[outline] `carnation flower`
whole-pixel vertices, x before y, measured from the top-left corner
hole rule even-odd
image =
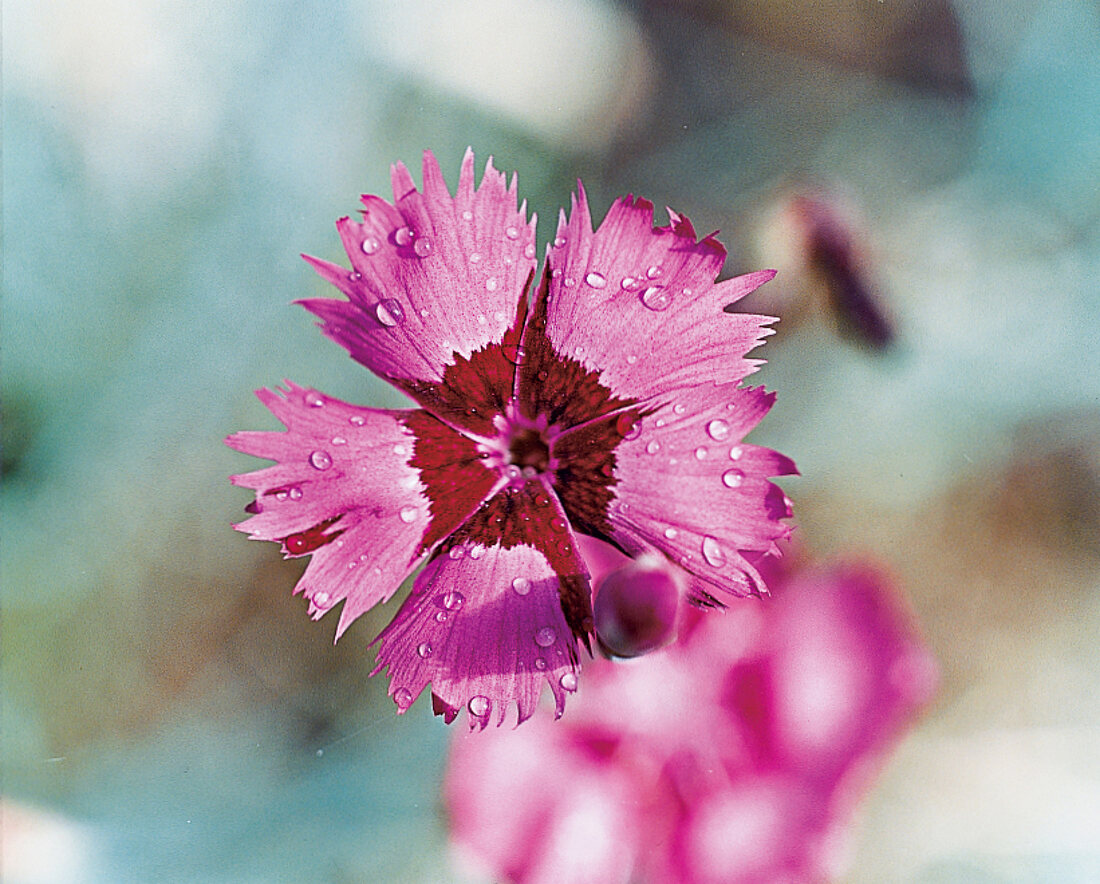
[[[645,884],[674,881],[684,884],[771,884],[835,880],[843,871],[852,812],[886,753],[934,693],[937,668],[882,574],[862,563],[806,572],[778,584],[775,600],[710,617],[688,608],[679,642],[631,663],[592,662],[567,720],[552,726],[540,718],[519,729],[454,739],[444,789],[452,837],[470,866],[515,884]]]
[[[521,722],[532,714],[544,685],[549,683],[558,716],[576,685],[580,643],[589,649],[593,623],[589,570],[577,547],[577,533],[606,540],[633,557],[651,553],[682,568],[686,597],[704,605],[767,591],[755,564],[788,535],[789,500],[768,478],[796,471],[788,457],[741,441],[771,407],[773,395],[738,385],[759,363],[745,355],[761,343],[771,319],[723,309],[774,276],[767,270],[715,283],[727,253],[712,235],[698,241],[689,220],[669,210],[670,224],[654,228],[652,203],[629,196],[616,201],[595,233],[583,187],[578,187],[568,219],[562,211],[537,287],[535,223],[491,160],[475,190],[473,154],[467,151],[453,197],[431,152],[424,153],[422,192],[401,163],[392,168],[394,203],[364,195],[361,223],[344,217],[336,224],[352,268],[306,257],[347,298],[303,300],[325,333],[357,361],[411,397],[419,408],[403,411],[362,408],[292,383],[256,394],[287,428],[286,432],[239,432],[226,439],[231,447],[278,463],[232,479],[256,492],[251,518],[237,527],[256,539],[281,542],[286,557],[312,556],[298,586],[316,619],[342,601],[337,637],[364,611],[385,600],[422,564],[409,596],[376,640],[378,670],[387,669],[397,711],[405,711],[430,682],[434,709],[449,721],[465,706],[472,727],[501,722],[513,702]]]

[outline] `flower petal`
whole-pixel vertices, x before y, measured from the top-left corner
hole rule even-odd
[[[751,563],[762,554],[777,552],[776,541],[788,537],[791,529],[780,520],[791,514],[785,494],[767,478],[797,472],[793,462],[772,450],[742,443],[741,439],[769,408],[774,397],[759,388],[724,388],[708,385],[678,392],[676,398],[642,419],[640,433],[624,439],[616,451],[614,501],[609,509],[613,540],[632,554],[658,549],[696,578],[691,595],[704,602],[711,588],[738,596],[766,592],[763,581]]]
[[[310,614],[317,618],[342,599],[346,599],[337,630],[338,637],[356,616],[390,596],[418,563],[419,549],[429,525],[429,504],[417,469],[409,464],[415,440],[405,423],[406,413],[356,407],[286,381],[285,389],[257,391],[258,397],[288,429],[284,432],[241,432],[228,437],[227,444],[242,452],[279,461],[276,465],[231,478],[235,484],[257,490],[256,502],[248,508],[256,515],[235,527],[256,539],[281,541],[288,558],[312,553],[312,559],[296,589],[310,599]]]
[[[773,318],[723,311],[724,307],[753,291],[776,274],[768,269],[718,283],[714,281],[725,260],[726,250],[711,235],[698,242],[690,222],[670,210],[670,225],[654,229],[652,204],[641,198],[629,197],[615,201],[597,232],[593,233],[584,189],[580,187],[567,222],[562,214],[554,247],[547,254],[550,269],[548,336],[557,353],[576,354],[589,366],[599,368],[601,381],[617,395],[642,399],[696,385],[702,376],[718,384],[735,383],[753,371],[760,361],[742,358],[772,332],[764,327]]]
[[[422,192],[418,191],[402,163],[393,168],[394,205],[372,196],[364,196],[364,221],[341,220],[336,224],[352,264],[351,271],[318,259],[306,257],[319,273],[347,296],[348,300],[312,299],[299,302],[321,319],[324,333],[349,351],[354,359],[386,379],[439,383],[456,354],[467,358],[490,343],[499,343],[513,323],[535,267],[535,217],[528,222],[525,204],[517,209],[517,184],[514,176],[510,186],[489,160],[479,188],[474,188],[473,153],[468,150],[463,161],[456,196],[451,197],[432,152],[424,152]]]
[[[559,716],[564,708],[566,694],[576,688],[577,640],[591,630],[590,592],[587,572],[560,511],[537,480],[523,489],[500,492],[450,539],[419,575],[408,599],[378,638],[378,668],[389,667],[391,697],[403,712],[431,681],[436,708],[451,720],[463,706],[468,709],[471,727],[485,727],[495,711],[499,726],[513,700],[517,704],[519,722],[531,716],[545,681],[550,684]]]

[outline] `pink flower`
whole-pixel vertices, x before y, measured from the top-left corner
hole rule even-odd
[[[386,599],[423,563],[410,595],[377,639],[378,669],[389,668],[391,697],[403,712],[430,681],[435,711],[450,720],[465,706],[473,728],[503,718],[514,701],[520,722],[532,714],[545,682],[554,693],[558,715],[576,684],[578,641],[588,646],[593,625],[589,574],[575,542],[577,532],[608,540],[630,555],[652,553],[682,566],[689,598],[702,602],[766,592],[755,563],[788,535],[789,500],[767,478],[796,471],[790,459],[740,440],[770,410],[773,395],[737,385],[758,363],[744,356],[761,343],[771,319],[722,309],[775,275],[768,270],[716,283],[726,252],[711,235],[698,242],[690,222],[670,210],[670,226],[654,228],[651,203],[631,197],[616,201],[594,233],[583,188],[575,195],[569,219],[562,214],[536,290],[535,220],[516,207],[516,186],[489,164],[477,189],[469,150],[453,198],[431,153],[425,152],[421,193],[401,163],[392,168],[394,203],[365,195],[362,223],[343,218],[336,224],[353,268],[306,259],[348,298],[302,301],[353,358],[409,395],[421,408],[405,411],[364,409],[287,382],[284,389],[258,391],[259,399],[287,426],[287,432],[240,432],[226,442],[241,451],[278,462],[232,480],[258,492],[242,529],[253,538],[281,542],[286,556],[313,556],[298,586],[316,619],[342,600],[337,637],[363,612]]]
[[[686,884],[752,884],[825,881],[840,872],[846,825],[877,764],[935,691],[935,665],[883,578],[863,565],[802,574],[777,589],[775,603],[737,608],[709,617],[687,609],[680,641],[633,663],[592,662],[567,722],[550,726],[541,718],[520,729],[454,739],[445,789],[453,837],[464,852],[498,877],[524,884],[598,882],[682,882]]]

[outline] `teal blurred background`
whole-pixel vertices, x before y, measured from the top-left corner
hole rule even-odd
[[[749,306],[784,317],[759,376],[780,398],[755,439],[795,457],[804,477],[788,483],[805,555],[867,554],[886,564],[904,585],[943,673],[939,701],[890,762],[859,819],[848,882],[1100,881],[1100,223],[1100,6],[1088,0],[633,0],[190,2],[183,0],[7,0],[3,7],[3,880],[14,882],[456,881],[437,797],[449,732],[422,701],[398,719],[366,645],[396,606],[363,617],[333,649],[334,619],[311,624],[291,590],[302,567],[230,530],[249,498],[225,479],[256,464],[220,444],[229,431],[276,426],[250,391],[288,378],[363,405],[400,406],[403,400],[321,337],[293,299],[329,293],[298,253],[343,261],[333,220],[356,209],[358,193],[388,194],[388,164],[400,158],[418,174],[421,150],[434,150],[453,186],[465,146],[520,176],[520,193],[539,214],[541,244],[580,176],[599,217],[617,195],[633,191],[688,215],[701,233],[721,227],[730,273],[774,265],[781,273]],[[801,192],[824,193],[853,233],[865,275],[898,335],[883,352],[843,336],[785,207]]]

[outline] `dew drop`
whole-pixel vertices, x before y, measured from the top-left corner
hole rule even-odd
[[[567,672],[560,677],[559,684],[563,690],[571,692],[575,691],[577,687],[577,680],[576,675],[572,672]]]
[[[473,214],[470,210],[466,210],[462,212],[462,218],[467,221],[473,220]]]
[[[702,549],[703,556],[707,563],[714,567],[720,567],[725,564],[725,556],[720,547],[717,541],[714,537],[708,535],[703,538]]]
[[[395,327],[404,321],[405,317],[404,311],[399,302],[394,299],[383,299],[375,305],[375,315],[380,324],[390,328]]]
[[[563,284],[568,288],[573,288],[576,284],[576,280],[572,277],[565,277]]]
[[[673,410],[675,414],[680,415],[684,414],[687,410],[685,405],[681,403],[674,404]]]
[[[398,688],[393,695],[393,699],[399,710],[403,711],[409,708],[413,701],[412,692],[405,688]]]
[[[379,249],[380,245],[379,241],[376,238],[368,237],[362,242],[361,247],[363,252],[368,255],[374,254]]]
[[[405,456],[408,454],[408,450],[406,446],[399,444],[393,446],[393,452],[399,456]]]
[[[468,705],[468,709],[471,714],[476,717],[481,718],[485,717],[489,711],[491,706],[491,702],[486,696],[478,695],[470,699]]]
[[[443,611],[438,611],[435,616],[435,620],[440,623],[446,622],[448,618],[447,612]]]
[[[541,381],[546,381],[549,377],[549,372],[545,370],[540,370],[537,375],[538,379]]]
[[[324,406],[324,399],[320,394],[315,391],[309,391],[304,395],[304,400],[307,406],[315,408]]]
[[[531,582],[528,578],[522,577],[515,577],[512,582],[512,588],[518,595],[523,596],[527,595],[530,591],[531,587]]]
[[[477,545],[470,548],[469,555],[470,559],[475,560],[480,559],[484,553],[485,548],[479,545]]]
[[[630,276],[626,276],[621,279],[620,285],[623,290],[629,291],[634,289],[637,285],[637,280]]]
[[[347,439],[338,435],[331,438],[331,444],[339,446],[340,445],[347,445]]]
[[[529,259],[534,259],[536,255],[536,248],[533,243],[529,243],[525,248],[524,253],[525,257]]]
[[[463,558],[465,554],[464,548],[460,546],[453,546],[448,553],[449,557],[453,560],[457,560]],[[446,607],[450,607],[449,605],[445,605]]]
[[[672,298],[666,289],[660,286],[649,286],[641,293],[641,300],[644,306],[653,311],[660,312],[668,309],[672,302]]]
[[[571,544],[566,541],[563,541],[558,544],[558,552],[564,556],[569,556],[572,552],[572,548]]]
[[[585,276],[585,280],[588,285],[593,288],[602,288],[606,286],[606,278],[602,275],[596,272],[590,272]]]
[[[705,446],[701,446],[696,448],[694,454],[696,459],[701,461],[705,459],[708,455],[708,450]]]
[[[405,246],[412,242],[415,237],[415,233],[408,226],[404,226],[397,229],[394,234],[394,241],[399,246]]]
[[[498,280],[494,277],[489,277],[485,283],[485,289],[489,292],[495,292],[498,287]]]
[[[452,590],[444,594],[441,601],[444,608],[450,611],[459,611],[465,603],[465,597],[462,593]],[[461,549],[459,546],[453,549]]]
[[[735,446],[730,449],[729,456],[731,460],[739,460],[743,455],[743,449],[739,446]]]
[[[550,501],[549,497],[544,494],[540,494],[536,497],[535,502],[537,506],[545,506],[549,505]]]
[[[646,446],[646,452],[649,454],[656,454],[660,449],[660,443],[656,440],[651,440]]]
[[[360,415],[354,415],[349,418],[349,423],[355,426],[360,427],[364,426],[366,422],[366,418]]]
[[[407,524],[412,523],[416,518],[419,510],[414,506],[410,505],[402,508],[399,513],[399,517],[401,521]]]
[[[651,265],[646,272],[646,276],[651,279],[657,278],[661,275],[662,271],[659,265]]]
[[[312,600],[313,604],[319,609],[327,609],[331,604],[331,599],[330,594],[324,591],[320,591],[313,595]]]
[[[722,478],[723,483],[726,487],[733,488],[740,487],[744,481],[745,475],[740,469],[729,469],[723,473]]]
[[[547,668],[547,664],[544,658],[540,657],[536,659],[534,665],[536,669],[542,671]]]
[[[516,240],[519,236],[519,230],[515,227],[511,226],[506,229],[505,234],[508,239],[512,240]]]
[[[638,358],[635,354],[629,354],[626,359],[627,363],[632,365],[636,363]]]
[[[566,242],[565,237],[559,235],[555,237],[553,241],[553,245],[555,248],[559,248],[563,246]]]
[[[425,659],[431,656],[433,651],[432,647],[429,642],[424,642],[417,646],[417,653],[420,657]]]
[[[637,438],[641,432],[641,421],[633,415],[628,413],[624,413],[617,418],[615,427],[617,433],[625,439],[629,440]]]
[[[678,530],[672,527],[665,528],[664,534],[665,538],[671,540],[678,536]]]
[[[431,252],[431,242],[426,237],[415,240],[413,248],[415,254],[419,257],[423,258],[428,256]]]
[[[547,626],[538,630],[535,635],[534,640],[538,647],[547,648],[554,644],[557,638],[555,630],[551,627]]]
[[[727,438],[730,432],[730,428],[728,423],[721,419],[714,419],[707,424],[706,431],[709,436],[716,441],[722,441]]]
[[[469,262],[475,264],[479,263],[482,257],[480,253],[474,252],[469,255]]]
[[[319,449],[313,451],[309,457],[309,462],[315,469],[323,471],[329,469],[333,463],[332,459],[328,452]]]

